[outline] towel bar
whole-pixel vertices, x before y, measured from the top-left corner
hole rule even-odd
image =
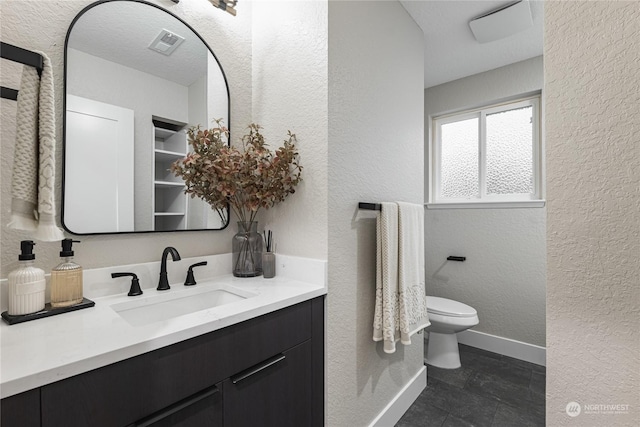
[[[382,209],[382,205],[378,203],[359,202],[358,207],[359,209],[370,210],[374,210],[381,211]]]
[[[0,57],[6,59],[34,67],[37,69],[39,75],[41,75],[43,68],[43,63],[44,63],[42,55],[4,42],[0,42]],[[1,87],[0,97],[6,99],[17,100],[18,91],[14,89],[3,87]]]
[[[5,99],[16,100],[18,95],[18,90],[1,86],[0,89],[0,97]]]

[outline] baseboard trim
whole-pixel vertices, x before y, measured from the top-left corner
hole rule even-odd
[[[395,425],[409,408],[413,404],[420,394],[426,388],[427,382],[427,370],[425,365],[419,371],[403,388],[379,414],[368,427],[386,427]]]
[[[477,331],[471,330],[466,330],[457,334],[459,343],[489,351],[525,361],[546,367],[546,348],[539,346],[522,342]]]

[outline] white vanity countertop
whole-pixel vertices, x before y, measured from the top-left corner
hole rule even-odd
[[[171,290],[160,292],[155,290],[160,263],[155,263],[90,270],[84,272],[84,295],[97,303],[94,307],[9,326],[4,321],[0,327],[1,352],[0,393],[2,398],[16,394],[213,331],[326,294],[326,261],[278,255],[277,275],[274,279],[254,278],[237,278],[228,273],[231,262],[230,254],[167,262]],[[240,301],[140,326],[132,326],[113,309],[111,305],[155,296],[159,294],[202,292],[206,287],[231,286],[254,296]],[[136,297],[127,297],[130,278],[111,279],[110,274],[117,271],[132,271],[138,274],[144,294]],[[182,286],[188,265],[207,259],[210,265],[194,269],[198,284],[189,288]],[[222,270],[228,270],[222,275],[214,275]]]

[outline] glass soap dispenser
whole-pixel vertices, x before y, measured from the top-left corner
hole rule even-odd
[[[19,262],[19,268],[11,272],[8,276],[8,315],[23,315],[37,312],[43,310],[45,306],[45,290],[46,286],[45,275],[43,270],[34,266],[35,258],[33,251],[34,242],[26,240],[21,242],[21,253],[18,258]]]
[[[55,308],[60,307],[65,307],[77,304],[83,301],[83,272],[82,267],[73,261],[74,253],[72,249],[72,244],[80,242],[67,238],[62,241],[62,250],[60,253],[60,257],[64,258],[64,261],[54,268],[51,273],[51,306]]]

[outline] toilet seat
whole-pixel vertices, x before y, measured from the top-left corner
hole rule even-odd
[[[427,304],[427,311],[431,314],[437,314],[442,316],[459,317],[473,317],[477,315],[477,312],[474,308],[460,302],[440,297],[426,296]]]

